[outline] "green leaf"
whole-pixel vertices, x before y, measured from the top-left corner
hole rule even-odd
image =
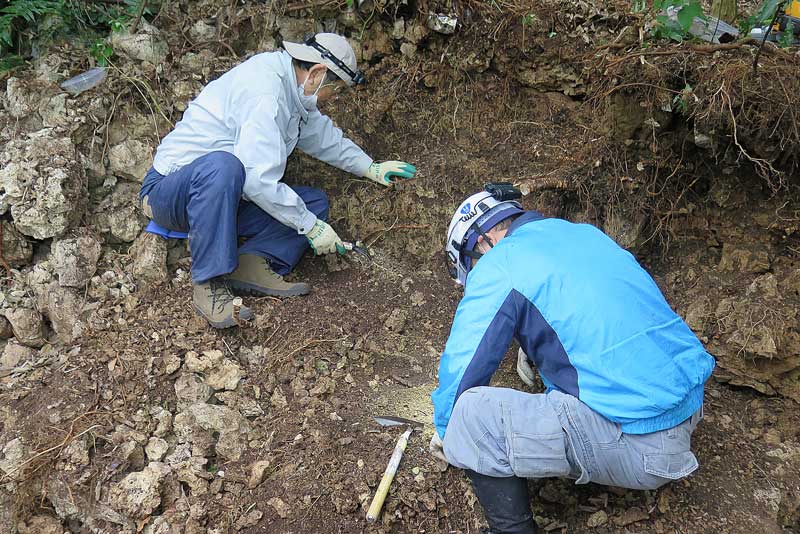
[[[756,16],[756,25],[762,25],[766,22],[771,21],[775,14],[779,6],[783,4],[783,0],[765,0]]]
[[[702,8],[696,0],[681,8],[677,15],[678,21],[685,32],[688,32],[695,18],[703,13]]]

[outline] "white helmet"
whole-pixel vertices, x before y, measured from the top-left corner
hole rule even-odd
[[[465,285],[467,276],[472,266],[470,259],[480,257],[479,253],[473,251],[479,235],[486,237],[485,232],[509,217],[523,213],[521,204],[512,199],[521,197],[520,192],[507,183],[501,184],[487,184],[486,190],[472,195],[459,206],[451,221],[447,231],[446,252],[446,261],[449,273],[460,285]]]

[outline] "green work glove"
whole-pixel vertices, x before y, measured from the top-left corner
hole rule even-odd
[[[313,227],[306,235],[309,242],[316,255],[328,254],[336,252],[343,256],[346,251],[342,241],[332,227],[325,222],[318,219]]]
[[[416,168],[412,165],[408,163],[399,161],[388,161],[380,163],[375,162],[371,164],[364,176],[382,185],[388,186],[395,182],[392,178],[413,179],[416,173]]]

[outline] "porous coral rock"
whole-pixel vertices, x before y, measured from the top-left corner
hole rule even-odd
[[[30,263],[33,255],[33,248],[29,240],[23,235],[8,221],[0,221],[0,225],[2,225],[2,244],[3,256],[8,263],[13,267],[18,267]]]
[[[5,213],[10,209],[15,227],[22,233],[36,239],[45,239],[60,236],[82,216],[87,196],[87,179],[71,139],[51,129],[43,129],[24,138],[10,141],[0,156],[0,187],[5,192],[0,198],[0,214]]]
[[[133,259],[132,273],[137,281],[143,284],[158,284],[166,281],[168,277],[167,266],[167,241],[157,235],[146,232],[142,232],[136,239],[129,252]]]
[[[101,254],[101,243],[91,235],[81,235],[58,240],[53,246],[53,258],[52,263],[59,280],[59,284],[64,287],[73,287],[77,288],[84,287],[95,273],[97,268],[97,263]]]
[[[148,62],[154,65],[159,65],[165,60],[169,50],[168,46],[159,30],[145,21],[141,21],[139,25],[137,33],[132,34],[126,30],[118,32],[113,32],[111,38],[111,45],[115,51],[119,51],[131,58],[142,61]]]
[[[118,176],[130,180],[141,183],[150,167],[153,159],[152,148],[148,145],[136,139],[127,139],[121,143],[113,146],[109,151],[109,171]]]
[[[38,348],[42,347],[45,343],[44,334],[44,324],[42,314],[37,310],[26,308],[13,308],[5,311],[5,317],[10,322],[15,338],[19,343],[29,347]]]
[[[141,230],[148,221],[141,212],[138,199],[139,185],[129,182],[121,182],[116,185],[111,193],[100,201],[93,209],[93,213],[95,221],[95,226],[102,234],[109,234],[113,241],[132,242],[139,234]]]
[[[161,505],[161,489],[163,480],[171,471],[169,466],[160,462],[151,462],[140,472],[130,473],[120,481],[111,487],[110,501],[117,510],[132,518],[144,518],[151,514]]]

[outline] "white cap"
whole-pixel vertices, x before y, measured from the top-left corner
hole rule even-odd
[[[307,62],[324,64],[349,85],[363,82],[363,75],[359,73],[355,54],[351,46],[343,36],[332,33],[318,33],[304,44],[284,41],[283,46],[292,58]],[[330,52],[329,56],[325,51]],[[336,59],[331,59],[331,55]]]

